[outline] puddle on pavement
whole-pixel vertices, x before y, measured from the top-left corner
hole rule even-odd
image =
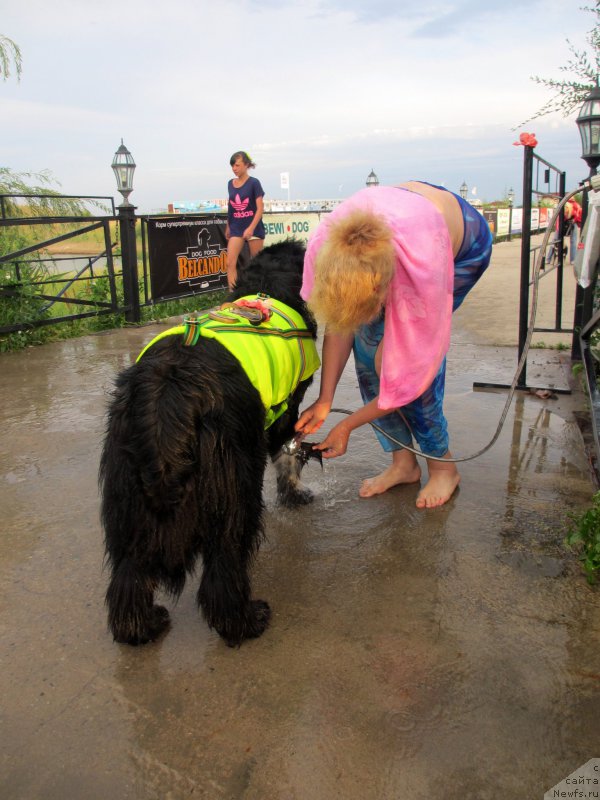
[[[0,475],[5,534],[0,545],[0,618],[7,655],[0,678],[4,706],[2,796],[16,797],[223,798],[302,800],[512,798],[537,797],[597,753],[600,730],[599,672],[600,628],[598,593],[587,587],[574,556],[562,547],[567,512],[587,507],[593,491],[577,425],[563,412],[554,414],[551,402],[516,397],[496,446],[477,459],[461,463],[462,486],[445,507],[424,512],[414,508],[418,485],[399,487],[378,498],[358,499],[359,481],[383,469],[387,462],[369,429],[355,432],[345,458],[307,465],[304,480],[316,495],[311,506],[287,511],[276,504],[273,472],[265,480],[266,539],[253,568],[254,594],[269,601],[273,610],[272,625],[261,639],[228,650],[197,614],[193,579],[176,605],[167,597],[173,627],[161,641],[141,649],[114,645],[106,630],[96,475],[106,399],[115,370],[126,366],[155,329],[149,328],[66,342],[2,358]],[[481,450],[492,436],[506,397],[470,391],[473,359],[459,356],[448,385],[447,406],[456,456]],[[354,409],[359,401],[354,376],[347,370],[335,405]]]

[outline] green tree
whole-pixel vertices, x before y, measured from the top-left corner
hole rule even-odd
[[[558,67],[561,72],[565,73],[570,77],[563,79],[545,78],[538,76],[530,77],[534,82],[545,87],[553,92],[553,96],[534,114],[516,127],[520,127],[530,121],[552,113],[558,112],[563,116],[568,116],[581,105],[590,90],[596,86],[600,70],[600,0],[596,0],[595,7],[585,6],[580,9],[594,15],[594,27],[586,34],[587,49],[577,49],[570,41],[566,40],[571,56],[564,66]]]
[[[4,35],[0,34],[0,76],[2,80],[6,80],[10,77],[13,66],[19,81],[22,70],[22,58],[20,49],[16,43]]]
[[[56,190],[51,188],[52,184],[60,185],[48,170],[36,173],[17,173],[6,167],[0,167],[0,196],[9,194],[9,197],[2,197],[5,217],[74,216],[83,216],[87,213],[82,203],[78,200],[64,197]],[[30,195],[21,200],[21,195]],[[98,202],[93,204],[102,207]]]

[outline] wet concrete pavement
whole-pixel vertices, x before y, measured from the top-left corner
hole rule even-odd
[[[313,505],[289,512],[275,505],[274,475],[269,469],[265,485],[267,538],[253,568],[255,595],[272,603],[272,625],[262,638],[229,650],[195,611],[193,580],[172,610],[172,629],[162,641],[138,649],[114,644],[107,632],[103,599],[105,579],[96,479],[107,397],[113,378],[161,325],[62,342],[0,357],[1,480],[0,595],[1,666],[0,796],[6,800],[230,798],[234,800],[534,800],[600,751],[600,594],[585,583],[575,557],[563,548],[568,512],[586,509],[596,488],[576,420],[586,406],[579,392],[545,400],[520,392],[513,402],[497,444],[478,458],[461,464],[461,488],[445,507],[421,512],[414,507],[418,486],[399,487],[380,497],[362,501],[356,494],[360,480],[387,464],[370,429],[354,433],[346,457],[306,467],[305,479],[317,495]],[[446,405],[455,456],[466,456],[484,447],[494,432],[507,396],[504,392],[472,392],[473,381],[510,382],[516,363],[516,348],[480,344],[458,320],[450,354]],[[533,350],[527,373],[544,384],[569,384],[569,358],[555,351]],[[335,406],[355,408],[359,397],[351,368],[345,371]]]

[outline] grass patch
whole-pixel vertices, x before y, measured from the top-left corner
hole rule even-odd
[[[530,349],[543,349],[554,350],[562,352],[570,349],[570,345],[563,342],[559,342],[554,344],[550,343],[547,343],[542,340],[530,344]]]

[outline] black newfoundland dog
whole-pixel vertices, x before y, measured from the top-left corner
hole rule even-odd
[[[231,647],[262,634],[268,625],[271,610],[266,602],[251,598],[249,569],[263,534],[263,478],[268,456],[276,468],[278,498],[287,506],[310,502],[312,495],[298,480],[304,461],[281,447],[293,437],[300,406],[318,363],[315,347],[316,323],[300,297],[304,249],[299,242],[288,241],[267,247],[239,271],[237,285],[224,306],[170,331],[144,351],[138,361],[119,375],[110,407],[99,473],[102,498],[101,511],[110,581],[106,596],[109,626],[116,641],[136,645],[156,639],[169,625],[169,612],[153,600],[159,587],[177,599],[201,555],[203,565],[197,600],[206,621]],[[252,348],[269,342],[288,349],[281,356],[252,355]],[[219,341],[220,332],[197,336],[199,329],[222,322],[230,333],[230,341]],[[250,352],[250,366],[245,369],[233,350],[241,344]],[[286,397],[280,401],[272,384],[287,382]],[[278,366],[272,362],[292,357],[292,362]],[[267,409],[269,392],[274,405]]]

